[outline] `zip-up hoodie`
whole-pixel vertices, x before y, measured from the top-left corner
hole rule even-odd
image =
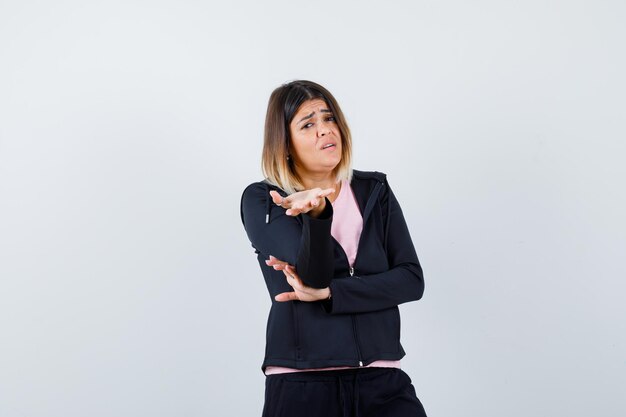
[[[340,366],[365,366],[377,360],[400,360],[405,354],[400,342],[400,327],[399,304],[420,299],[424,289],[423,274],[401,209],[383,173],[354,170],[351,185],[363,218],[363,227],[353,268],[349,264],[344,250],[331,234],[332,206],[327,199],[324,210],[318,218],[303,214],[294,217],[285,214],[285,209],[273,203],[268,191],[275,190],[283,196],[288,196],[283,190],[264,181],[253,183],[244,190],[241,201],[241,219],[255,252],[267,286],[272,304],[267,323],[265,357],[261,370],[270,365],[301,369]],[[293,265],[305,285],[317,288],[330,287],[332,299],[313,302],[292,301],[279,303],[273,298],[279,293],[293,291],[282,273],[265,264],[270,254]]]

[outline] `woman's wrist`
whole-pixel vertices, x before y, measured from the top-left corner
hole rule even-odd
[[[309,215],[314,218],[318,218],[324,211],[326,207],[326,199],[327,198],[323,197],[318,200],[319,204],[315,207],[309,211]]]

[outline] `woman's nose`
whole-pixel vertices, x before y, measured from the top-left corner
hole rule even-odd
[[[321,137],[329,134],[330,133],[330,129],[327,125],[323,124],[321,124],[318,129],[318,135]]]

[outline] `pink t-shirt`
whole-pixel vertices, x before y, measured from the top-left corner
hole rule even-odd
[[[331,226],[331,235],[339,242],[347,256],[350,266],[353,266],[357,253],[358,245],[363,226],[363,220],[356,199],[348,181],[343,180],[340,192],[333,204],[333,220]],[[265,375],[310,371],[349,369],[352,368],[347,366],[337,367],[316,368],[306,369],[300,369],[272,366],[268,366],[265,371]],[[400,361],[377,360],[365,367],[381,367],[400,368]]]
[[[339,194],[333,203],[333,220],[331,226],[331,235],[339,242],[347,256],[350,266],[353,267],[357,253],[358,245],[363,226],[363,220],[357,202],[350,186],[347,180],[343,180]]]

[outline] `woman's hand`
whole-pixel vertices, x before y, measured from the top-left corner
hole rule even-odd
[[[319,188],[315,188],[310,190],[306,190],[294,193],[285,198],[282,197],[279,193],[273,190],[269,192],[274,203],[286,209],[286,214],[292,216],[296,216],[302,213],[310,213],[313,217],[317,217],[325,209],[325,197],[336,191],[334,188],[323,189]]]
[[[276,295],[275,300],[280,302],[297,300],[309,302],[328,299],[330,296],[330,288],[317,289],[306,286],[297,275],[293,266],[270,255],[270,259],[266,260],[266,264],[273,267],[274,269],[283,271],[287,280],[287,282],[294,290],[294,292],[286,292]]]

